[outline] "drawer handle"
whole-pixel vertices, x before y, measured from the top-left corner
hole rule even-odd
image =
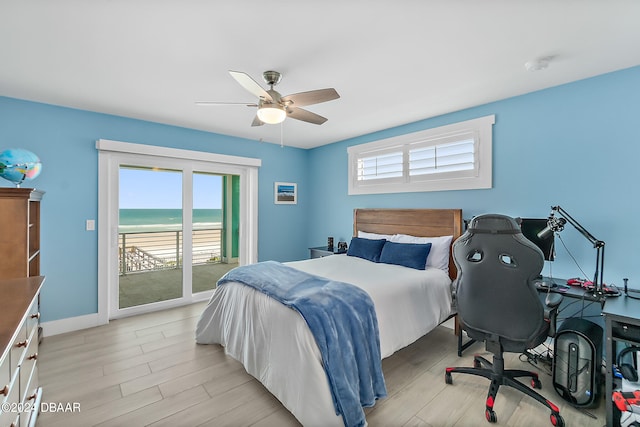
[[[18,348],[22,347],[26,347],[28,343],[28,340],[23,340],[25,341],[18,342],[15,346]]]
[[[39,319],[40,317],[40,313],[38,312],[36,313],[31,315],[30,318],[33,319]]]
[[[0,394],[5,395],[3,396],[7,396],[9,392],[9,386],[7,385],[6,384],[2,390],[0,390]]]
[[[38,358],[38,354],[36,353],[33,354],[27,357],[28,360],[36,360]]]

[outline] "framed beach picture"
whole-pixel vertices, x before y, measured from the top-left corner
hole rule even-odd
[[[297,204],[297,183],[275,182],[274,188],[275,204]]]

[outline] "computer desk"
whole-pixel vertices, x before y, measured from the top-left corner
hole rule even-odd
[[[555,287],[547,288],[536,284],[538,291],[542,293],[549,291],[549,292],[562,294],[568,298],[581,299],[586,301],[595,302],[600,300],[600,297],[594,294],[594,292],[587,290],[579,286],[566,285],[567,279],[552,278],[545,277],[536,283],[550,282],[554,283]]]
[[[604,320],[602,319],[601,312],[603,301],[601,296],[597,295],[592,291],[587,290],[579,286],[572,286],[566,285],[566,279],[555,278],[553,281],[557,286],[548,288],[537,286],[540,297],[544,304],[545,294],[549,292],[561,294],[564,298],[559,308],[557,322],[557,327],[561,326],[562,321],[568,318],[575,317],[585,318],[599,325],[604,329]],[[544,278],[545,282],[552,279]],[[614,295],[610,298],[616,298]]]
[[[622,342],[640,347],[640,300],[622,295],[616,298],[607,298],[602,311],[605,321],[605,336],[606,354],[613,357],[607,357],[606,368],[605,388],[606,416],[606,426],[614,426],[613,419],[613,405],[612,396],[614,385],[613,381],[614,379],[613,366],[616,362],[616,342]]]

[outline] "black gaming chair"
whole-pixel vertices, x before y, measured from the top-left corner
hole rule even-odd
[[[452,384],[452,373],[472,374],[490,379],[491,383],[486,401],[486,419],[490,422],[498,421],[493,406],[499,387],[505,385],[515,388],[540,402],[551,410],[550,421],[555,426],[564,426],[564,419],[560,416],[558,407],[532,389],[517,380],[518,377],[531,377],[531,387],[540,389],[541,384],[536,373],[522,370],[504,370],[503,352],[523,353],[543,343],[547,337],[555,335],[555,318],[562,296],[558,294],[548,294],[546,309],[540,300],[533,280],[541,273],[544,262],[543,255],[540,249],[524,237],[516,220],[505,215],[487,214],[473,218],[465,234],[455,241],[452,251],[458,274],[454,285],[457,308],[463,328],[472,340],[485,341],[487,351],[493,353],[493,363],[478,355],[474,356],[474,368],[462,367],[446,368],[445,377],[446,384]]]

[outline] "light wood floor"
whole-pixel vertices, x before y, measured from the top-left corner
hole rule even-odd
[[[40,349],[40,379],[44,390],[43,403],[80,403],[80,413],[40,413],[39,427],[104,426],[217,426],[299,426],[293,416],[234,360],[227,356],[220,345],[197,345],[194,341],[195,325],[204,303],[113,321],[109,325],[45,338]],[[369,425],[390,427],[491,426],[484,418],[484,405],[489,382],[481,377],[454,374],[452,386],[444,383],[444,368],[448,366],[471,366],[473,353],[484,353],[484,349],[479,343],[467,350],[462,358],[457,358],[455,337],[450,329],[441,326],[413,344],[384,360],[383,367],[389,396],[366,410]],[[501,387],[495,406],[499,426],[550,426],[548,410],[533,400],[507,387]],[[567,426],[599,427],[604,425],[604,402],[590,412],[598,417],[592,418],[563,401],[552,389],[550,376],[541,372],[542,393],[560,407]],[[506,359],[506,367],[531,367],[514,356]]]

